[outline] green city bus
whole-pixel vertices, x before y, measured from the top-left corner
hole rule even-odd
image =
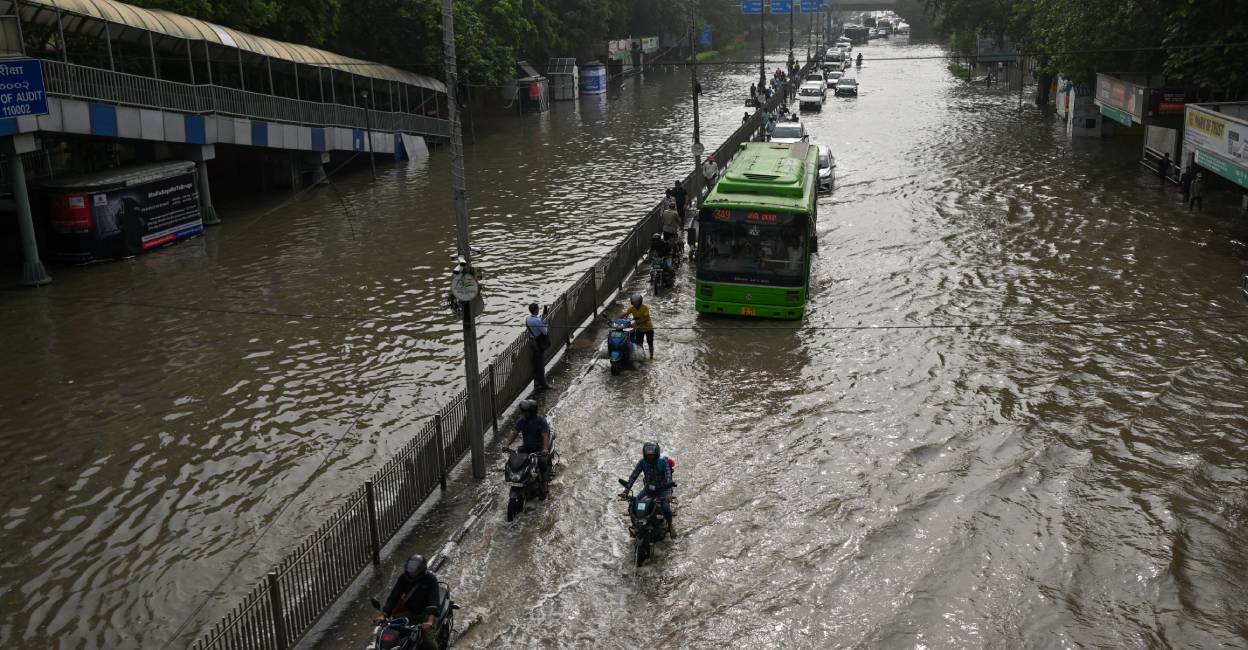
[[[746,143],[733,159],[699,211],[695,301],[698,313],[735,315],[785,319],[802,319],[807,299],[812,252],[816,251],[818,147],[802,142],[789,144],[769,143]]]

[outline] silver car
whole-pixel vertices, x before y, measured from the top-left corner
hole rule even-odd
[[[777,143],[794,143],[806,141],[808,136],[802,123],[793,121],[784,121],[776,124],[771,135],[770,142]]]
[[[832,154],[829,146],[822,144],[818,144],[819,158],[818,183],[820,191],[831,191],[833,184],[833,178],[836,162]]]

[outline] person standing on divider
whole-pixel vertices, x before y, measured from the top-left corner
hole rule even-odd
[[[536,389],[548,389],[553,388],[545,379],[544,353],[551,345],[548,327],[545,319],[546,309],[542,309],[542,313],[539,317],[539,307],[537,303],[532,303],[528,306],[529,314],[525,320],[526,331],[533,362],[533,379]]]

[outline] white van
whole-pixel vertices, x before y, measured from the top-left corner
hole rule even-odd
[[[808,81],[801,86],[798,92],[799,110],[821,110],[823,104],[826,98],[826,87],[825,83],[817,81]]]

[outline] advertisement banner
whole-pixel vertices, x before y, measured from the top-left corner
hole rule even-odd
[[[97,224],[107,221],[117,224],[134,224],[138,226],[143,249],[148,249],[202,231],[202,223],[193,175],[189,174],[164,179],[139,186],[116,190],[93,196],[96,202],[107,206],[105,210],[97,210]]]
[[[659,37],[645,37],[641,39],[641,48],[643,53],[652,54],[657,52],[659,48]]]
[[[1184,141],[1191,147],[1200,149],[1226,160],[1229,164],[1239,166],[1248,171],[1248,122],[1240,121],[1194,105],[1188,105],[1186,111]]]
[[[1149,88],[1148,108],[1146,115],[1150,117],[1180,116],[1184,114],[1184,110],[1186,103],[1186,94],[1183,88]]]
[[[1142,98],[1143,88],[1103,74],[1097,74],[1096,100],[1101,104],[1113,108],[1128,115],[1136,122],[1142,121],[1143,113]]]

